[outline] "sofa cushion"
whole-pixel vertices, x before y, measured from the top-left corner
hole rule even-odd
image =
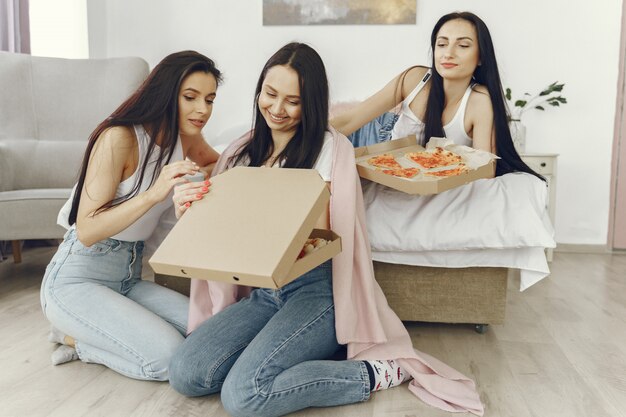
[[[60,209],[66,201],[67,197],[56,199],[52,198],[40,199],[23,199],[8,201],[0,201],[0,240],[50,239],[62,238],[66,230],[55,223]]]
[[[11,136],[15,138],[36,138],[36,120],[33,101],[32,71],[29,58],[24,55],[0,52],[0,140]]]
[[[43,140],[76,140],[85,141],[96,126],[112,113],[141,83],[145,77],[148,68],[145,61],[135,58],[110,58],[112,59],[59,60],[52,65],[45,61],[33,59],[33,101],[38,124],[38,139]],[[65,94],[60,95],[58,86],[52,84],[66,79],[71,73],[71,82],[64,85]]]
[[[57,188],[72,188],[78,177],[78,171],[88,142],[75,140],[61,141],[22,140],[0,140],[0,161],[10,161],[6,166],[2,164],[2,180],[0,180],[0,190],[4,191],[11,190]]]
[[[148,72],[148,64],[139,58],[81,59],[69,59],[34,57],[29,55],[0,52],[0,115],[0,139],[9,139],[72,140],[85,141],[96,126],[109,115],[141,84]]]
[[[0,139],[0,173],[0,192],[11,190],[13,189],[14,169],[9,146]]]

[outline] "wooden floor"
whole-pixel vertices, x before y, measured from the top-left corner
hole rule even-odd
[[[485,335],[476,334],[471,326],[413,323],[408,326],[416,347],[439,358],[476,380],[488,416],[501,417],[606,417],[626,417],[626,255],[555,253],[551,276],[522,293],[518,292],[519,283],[515,277],[510,278],[506,321],[504,325],[492,326]],[[218,396],[190,399],[177,394],[167,384],[131,380],[101,366],[84,364],[78,361],[55,367],[50,365],[50,356],[54,346],[45,340],[49,327],[40,310],[39,285],[46,265],[53,253],[53,248],[40,247],[25,250],[22,264],[14,265],[10,259],[0,263],[0,416],[226,416]],[[327,416],[436,417],[453,415],[427,406],[412,396],[404,386],[375,394],[369,402],[341,407],[305,410],[296,416]]]

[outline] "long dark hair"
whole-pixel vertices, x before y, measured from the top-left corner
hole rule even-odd
[[[160,167],[168,163],[175,149],[179,132],[178,103],[179,90],[184,79],[194,72],[202,72],[213,75],[218,83],[222,80],[222,76],[212,60],[195,51],[182,51],[167,56],[154,68],[140,87],[91,133],[82,164],[69,218],[70,225],[75,223],[90,156],[96,142],[104,131],[110,127],[119,126],[131,127],[140,124],[144,126],[150,138],[147,152],[148,156],[152,153],[159,138],[161,144],[156,165],[150,184],[154,182],[160,173]],[[97,210],[105,210],[115,206],[138,194],[150,158],[145,158],[140,170],[139,178],[130,192],[108,202]]]
[[[253,108],[254,115],[253,132],[251,140],[241,147],[231,159],[228,165],[235,165],[244,161],[248,161],[250,166],[262,166],[274,152],[274,146],[271,131],[258,107],[258,100],[266,75],[270,68],[279,65],[287,65],[298,73],[299,80],[301,111],[301,120],[294,135],[277,159],[283,163],[282,167],[291,168],[312,168],[322,149],[325,133],[328,129],[329,92],[326,72],[322,59],[316,51],[306,44],[293,42],[284,46],[275,53],[267,62],[263,68],[257,83]]]
[[[501,159],[497,159],[496,176],[518,171],[529,173],[545,181],[543,177],[535,172],[523,162],[514,147],[508,124],[509,116],[508,108],[505,104],[503,91],[491,36],[486,24],[477,16],[469,12],[453,12],[440,18],[434,27],[431,36],[432,62],[431,82],[424,121],[425,125],[424,132],[424,138],[445,136],[442,121],[442,114],[445,106],[444,97],[443,79],[435,69],[435,56],[434,52],[438,33],[443,25],[450,20],[460,19],[470,22],[475,27],[479,50],[479,64],[474,72],[473,78],[476,82],[486,87],[488,91],[493,109],[496,144],[496,152]]]

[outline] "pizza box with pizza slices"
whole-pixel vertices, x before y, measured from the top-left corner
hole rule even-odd
[[[235,167],[213,178],[209,193],[192,205],[171,230],[149,261],[155,273],[267,288],[280,288],[341,252],[341,238],[329,230],[314,229],[317,221],[328,205],[330,194],[327,184],[315,170],[304,169]],[[307,238],[321,238],[327,240],[327,244],[302,256]]]
[[[482,178],[492,178],[495,174],[495,155],[468,147],[453,144],[450,140],[443,138],[431,138],[427,147],[432,148],[439,146],[462,157],[462,163],[444,167],[425,169],[413,161],[409,160],[406,155],[413,152],[423,152],[428,150],[417,144],[415,134],[404,138],[387,141],[373,145],[355,148],[355,154],[358,172],[361,177],[406,193],[424,195],[437,194]],[[409,178],[403,178],[384,172],[384,168],[372,166],[370,162],[372,158],[381,155],[393,155],[392,159],[413,176]],[[458,170],[462,172],[447,176],[435,176]]]

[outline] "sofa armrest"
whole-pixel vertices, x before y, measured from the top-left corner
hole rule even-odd
[[[0,140],[0,192],[13,190],[14,176],[14,168],[12,159],[10,153],[10,149],[8,145],[4,142]]]

